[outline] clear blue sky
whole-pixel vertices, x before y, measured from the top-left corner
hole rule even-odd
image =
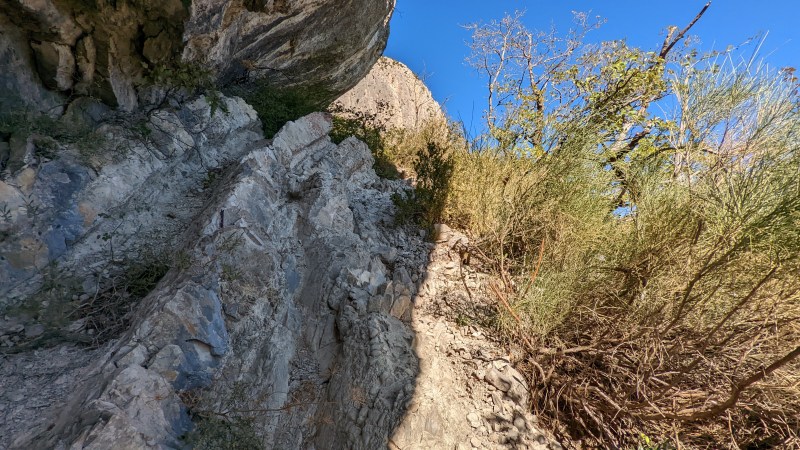
[[[389,41],[385,54],[406,64],[417,74],[427,74],[426,82],[439,102],[444,104],[451,117],[463,120],[468,127],[479,128],[484,106],[485,88],[477,74],[464,61],[469,52],[467,45],[471,34],[461,25],[500,18],[507,12],[526,10],[524,21],[529,29],[547,29],[553,24],[560,30],[566,31],[572,23],[572,10],[583,11],[602,16],[608,22],[600,29],[592,32],[587,40],[591,42],[624,38],[632,45],[655,51],[663,40],[665,28],[670,25],[685,26],[699,11],[707,0],[565,0],[555,1],[511,0],[399,0],[392,21]],[[692,30],[703,50],[723,49],[730,44],[738,44],[759,33],[769,31],[761,53],[770,65],[777,67],[800,66],[800,0],[714,0],[705,15]]]

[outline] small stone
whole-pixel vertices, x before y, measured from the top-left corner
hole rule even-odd
[[[467,415],[467,419],[470,425],[474,428],[478,428],[481,424],[480,416],[475,412],[472,412]]]
[[[523,417],[518,417],[514,419],[514,425],[518,430],[522,431],[526,431],[527,427],[527,425]]]
[[[496,360],[492,362],[492,364],[496,370],[501,370],[507,366],[508,364],[506,361],[502,360]]]
[[[45,327],[41,324],[34,324],[24,327],[25,337],[29,339],[33,339],[43,335],[45,331]]]
[[[24,400],[25,400],[25,395],[23,391],[14,391],[16,392],[9,393],[7,396],[8,399],[13,402],[20,402]]]
[[[486,372],[485,377],[485,381],[493,386],[499,390],[505,392],[509,391],[513,385],[514,380],[510,377],[503,373],[502,373],[495,369],[493,369]]]
[[[507,441],[514,442],[518,440],[519,438],[519,432],[520,431],[513,427],[506,432],[506,437]]]
[[[481,448],[481,444],[480,439],[476,437],[472,437],[470,440],[470,444],[475,448]]]
[[[376,327],[370,327],[369,330],[369,335],[370,339],[375,339],[380,333],[380,329]]]

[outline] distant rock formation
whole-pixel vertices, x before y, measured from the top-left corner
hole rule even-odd
[[[0,3],[0,107],[22,102],[44,111],[59,104],[59,96],[90,95],[128,111],[137,107],[139,90],[149,70],[157,66],[181,60],[211,69],[221,83],[266,79],[277,87],[297,86],[325,90],[331,100],[357,83],[367,72],[383,51],[388,35],[388,23],[396,0],[295,0],[145,0],[139,1],[5,0]]]
[[[334,103],[334,109],[346,113],[362,113],[375,118],[379,124],[387,128],[408,129],[416,129],[431,121],[443,121],[445,117],[441,107],[433,98],[427,86],[408,67],[401,63],[384,56],[380,58],[370,71],[357,85],[340,97]]]

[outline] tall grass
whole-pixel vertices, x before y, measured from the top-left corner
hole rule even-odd
[[[704,64],[688,64],[665,77],[673,109],[664,114],[657,145],[629,154],[611,169],[602,150],[606,138],[586,121],[563,125],[568,131],[557,150],[538,155],[487,148],[452,151],[453,170],[444,216],[446,221],[470,233],[475,249],[498,275],[490,290],[497,299],[499,331],[523,344],[529,357],[520,364],[528,368],[536,412],[559,433],[585,446],[634,447],[643,434],[680,448],[800,448],[800,202],[800,106],[796,82],[779,71],[727,59]]]

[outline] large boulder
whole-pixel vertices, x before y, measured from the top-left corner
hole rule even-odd
[[[404,64],[384,56],[380,58],[370,71],[357,85],[334,101],[333,109],[346,115],[359,115],[369,118],[384,128],[414,130],[432,122],[444,122],[445,116],[440,105],[434,100],[430,91],[423,81]]]
[[[74,94],[96,96],[127,111],[137,107],[141,87],[150,71],[156,67],[174,65],[179,61],[209,69],[222,84],[263,79],[278,87],[314,88],[323,99],[331,100],[357,83],[377,60],[386,44],[389,20],[395,0],[299,0],[144,0],[140,1],[4,0],[0,5],[0,62],[5,62],[0,80],[6,89],[0,94],[0,103],[7,104],[20,99],[41,109],[42,88],[68,96]],[[31,86],[31,79],[43,87],[38,90]]]

